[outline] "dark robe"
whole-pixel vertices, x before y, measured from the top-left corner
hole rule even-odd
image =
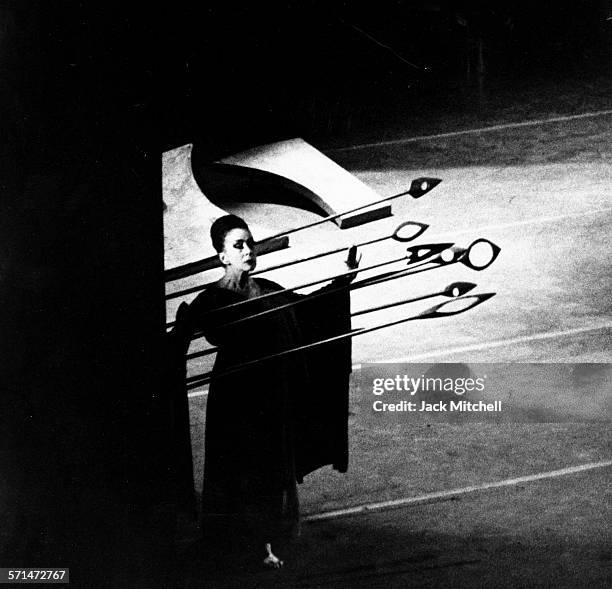
[[[313,299],[292,293],[285,293],[214,313],[210,311],[247,299],[238,293],[212,284],[194,300],[189,309],[188,322],[194,331],[203,331],[207,340],[219,348],[208,393],[205,439],[205,459],[202,501],[202,522],[204,534],[217,542],[224,537],[239,543],[272,539],[291,530],[298,520],[299,510],[296,482],[314,470],[329,463],[342,472],[346,471],[348,458],[347,422],[348,418],[348,381],[351,364],[350,340],[317,347],[310,351],[293,353],[280,359],[265,361],[236,373],[214,378],[233,366],[308,343],[350,331],[350,302],[348,288],[336,293],[327,292],[342,285],[337,281],[317,292],[327,294]],[[289,302],[302,300],[294,307],[229,327],[220,327],[227,323]],[[255,278],[263,294],[283,288],[267,279]]]
[[[160,422],[163,418],[172,434],[171,445],[164,466],[170,472],[169,481],[173,489],[172,495],[179,511],[192,519],[196,516],[196,509],[188,398],[185,389],[185,380],[187,375],[185,357],[188,351],[192,335],[189,319],[189,304],[182,302],[177,311],[175,327],[166,335],[165,342],[166,361],[164,375],[163,397],[159,400],[157,413],[161,413]]]

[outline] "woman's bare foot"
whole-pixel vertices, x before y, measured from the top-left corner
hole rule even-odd
[[[271,547],[271,543],[266,543],[265,548],[268,555],[263,561],[264,566],[268,568],[278,569],[282,567],[284,563],[277,557],[272,553]]]

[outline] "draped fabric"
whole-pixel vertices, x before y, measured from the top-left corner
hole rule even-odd
[[[269,539],[291,530],[298,520],[299,510],[296,483],[313,470],[328,464],[343,472],[348,468],[347,422],[348,418],[348,383],[351,364],[350,339],[287,355],[279,359],[264,361],[235,373],[222,376],[232,366],[350,331],[350,302],[348,288],[334,293],[342,283],[336,281],[320,291],[318,297],[284,293],[224,310],[214,310],[248,299],[243,295],[212,284],[202,292],[182,315],[181,322],[191,333],[201,330],[210,343],[219,347],[208,393],[205,438],[205,458],[202,500],[202,522],[204,534],[212,537],[229,536],[238,541],[265,537]],[[296,300],[300,302],[291,308],[229,326],[225,324]],[[282,290],[280,286],[268,280],[255,278],[260,295]],[[182,469],[182,476],[188,476],[188,470]],[[189,488],[188,482],[178,488]]]
[[[191,341],[191,332],[187,320],[189,306],[182,302],[177,312],[176,327],[166,335],[165,348],[166,352],[165,381],[162,389],[166,394],[159,400],[158,419],[167,423],[167,427],[172,433],[171,446],[167,456],[166,468],[170,471],[170,481],[178,508],[187,516],[193,518],[196,513],[196,509],[188,400],[185,389],[186,369],[185,357]]]
[[[330,464],[340,472],[346,472],[348,467],[348,423],[349,379],[352,366],[351,338],[318,346],[304,353],[308,374],[307,385],[300,395],[295,398],[295,415],[296,471],[298,482],[302,482],[303,477],[323,466]],[[338,288],[337,282],[319,291],[326,294],[311,300],[307,297],[293,295],[294,299],[303,299],[294,308],[299,324],[302,328],[302,342],[307,343],[320,341],[341,334],[349,333],[351,329],[350,306],[350,295],[348,289],[332,292]]]

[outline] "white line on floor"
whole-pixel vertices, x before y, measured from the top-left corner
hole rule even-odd
[[[612,322],[606,322],[595,326],[583,327],[559,331],[542,333],[499,340],[441,350],[435,350],[419,354],[397,358],[371,361],[371,363],[403,363],[414,362],[429,358],[447,355],[455,353],[477,351],[506,346],[506,345],[551,339],[571,335],[612,328]]]
[[[442,239],[446,238],[450,235],[468,234],[501,229],[512,228],[522,226],[549,223],[574,218],[612,212],[612,206],[607,208],[597,209],[546,217],[539,217],[532,219],[523,220],[499,224],[488,225],[479,227],[462,229],[455,231],[451,230],[439,235],[432,235],[428,239]]]
[[[612,114],[612,110],[601,110],[603,111],[590,112],[574,115],[570,115],[527,121],[494,125],[480,128],[462,130],[429,135],[424,135],[407,138],[368,143],[331,149],[325,153],[329,153],[349,151],[394,145],[399,145],[426,140],[452,137],[507,129],[524,127],[589,118],[608,115]]]
[[[302,521],[319,521],[393,508],[448,498],[473,492],[514,485],[578,473],[598,468],[612,466],[612,460],[606,460],[557,470],[513,478],[504,480],[445,491],[429,493],[418,496],[368,504],[353,507],[314,514],[304,517]]]

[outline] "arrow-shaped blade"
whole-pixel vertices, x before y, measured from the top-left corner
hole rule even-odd
[[[411,246],[406,249],[407,254],[406,255],[409,264],[420,262],[426,259],[434,257],[449,249],[454,245],[451,241],[447,243],[424,244]]]
[[[410,188],[407,193],[415,199],[418,199],[426,194],[443,181],[436,178],[423,177],[412,180]]]

